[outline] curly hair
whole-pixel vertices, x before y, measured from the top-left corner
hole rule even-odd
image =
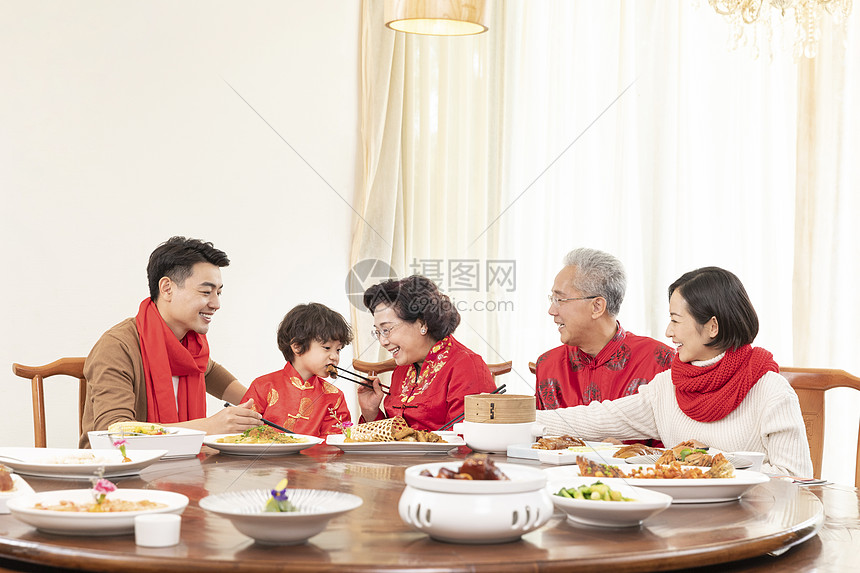
[[[364,304],[372,314],[379,305],[392,308],[397,316],[406,322],[413,323],[420,319],[425,323],[432,339],[439,340],[453,333],[459,324],[461,317],[455,306],[447,295],[443,294],[431,280],[421,275],[415,275],[398,280],[392,279],[372,286],[365,291],[363,299]]]
[[[150,296],[153,302],[157,302],[159,294],[159,281],[166,276],[179,285],[183,285],[185,281],[192,273],[193,265],[200,262],[207,262],[219,267],[227,267],[230,262],[226,254],[213,246],[212,242],[205,242],[197,239],[175,236],[160,245],[151,253],[147,268],[147,273]]]
[[[686,302],[690,314],[699,325],[704,325],[713,317],[717,319],[718,329],[717,337],[705,345],[720,350],[735,349],[753,342],[758,333],[759,325],[757,314],[741,281],[731,272],[718,267],[704,267],[686,273],[671,284],[668,290],[669,299],[677,289]]]
[[[301,355],[309,350],[311,342],[315,340],[321,343],[331,340],[339,342],[345,346],[349,345],[353,339],[352,331],[349,325],[342,315],[321,304],[312,303],[298,305],[289,311],[282,320],[278,328],[277,335],[278,346],[287,361],[292,362],[297,354]],[[295,353],[292,347],[293,343],[299,346],[299,352]]]

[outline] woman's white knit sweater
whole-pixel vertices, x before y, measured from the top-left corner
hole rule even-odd
[[[756,451],[766,453],[762,469],[765,473],[812,477],[812,466],[805,428],[796,394],[784,377],[774,372],[767,372],[751,389],[739,406],[723,419],[712,422],[699,422],[687,416],[678,406],[670,369],[659,374],[648,384],[640,387],[638,394],[614,400],[555,410],[540,411],[536,413],[538,423],[545,426],[551,435],[569,434],[583,439],[598,440],[610,436],[621,440],[659,438],[668,448],[691,438],[727,452],[738,451]],[[721,359],[721,355],[711,360],[694,364],[704,367]]]

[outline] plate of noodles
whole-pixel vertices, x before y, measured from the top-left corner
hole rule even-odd
[[[104,450],[54,448],[3,447],[0,451],[0,462],[13,469],[16,473],[33,476],[70,479],[90,479],[98,470],[102,469],[104,477],[112,478],[139,474],[142,469],[158,461],[165,454],[167,450],[127,451],[127,461],[123,461],[123,455],[116,449]]]
[[[105,504],[111,503],[110,511],[91,511],[95,503],[92,489],[50,491],[18,496],[6,502],[13,517],[44,532],[63,535],[90,536],[118,535],[130,533],[134,530],[134,518],[139,515],[154,513],[182,513],[190,500],[185,496],[174,492],[147,489],[120,489],[108,494]]]
[[[323,439],[315,436],[300,434],[289,434],[281,432],[267,426],[259,426],[238,434],[225,434],[207,435],[202,443],[225,454],[256,456],[293,454],[323,442]]]

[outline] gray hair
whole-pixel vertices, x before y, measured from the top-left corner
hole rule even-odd
[[[595,249],[585,248],[578,248],[568,253],[564,258],[564,266],[575,266],[577,270],[572,286],[586,296],[599,295],[606,300],[608,314],[613,317],[617,317],[626,291],[626,275],[622,263],[615,257],[607,253]]]

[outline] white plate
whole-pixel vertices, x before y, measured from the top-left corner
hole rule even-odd
[[[738,470],[745,469],[751,467],[753,463],[750,459],[730,453],[720,452],[718,449],[716,452],[712,451],[708,451],[710,455],[714,455],[717,453],[723,453],[726,459]],[[662,454],[646,454],[627,458],[625,459],[626,463],[639,465],[646,464],[655,464]],[[684,465],[682,461],[680,465]]]
[[[389,453],[412,454],[445,453],[455,448],[466,445],[464,439],[451,432],[437,432],[447,443],[409,442],[345,442],[345,437],[341,434],[332,434],[327,436],[326,443],[339,448],[345,452],[354,453]]]
[[[575,455],[592,454],[607,458],[621,447],[617,445],[604,442],[596,442],[586,441],[586,446],[573,447],[568,449],[556,450],[550,450],[534,449],[532,446],[538,442],[516,444],[508,446],[507,455],[509,457],[538,460],[543,452],[566,452],[570,451],[575,452],[574,461],[564,463],[575,463]],[[548,461],[544,463],[561,463],[554,461]],[[595,458],[596,461],[603,458]]]
[[[95,513],[57,511],[34,509],[35,503],[56,504],[63,500],[85,503],[93,500],[92,489],[80,489],[43,492],[13,498],[6,503],[14,517],[45,532],[64,535],[91,536],[118,535],[130,533],[134,530],[134,516],[153,513],[181,513],[188,503],[188,497],[178,493],[154,490],[132,489],[120,489],[108,495],[110,499],[119,499],[131,501],[147,500],[166,504],[166,507],[140,511]]]
[[[304,442],[295,443],[271,444],[251,444],[229,443],[220,443],[216,440],[229,436],[234,436],[239,434],[219,434],[217,435],[209,435],[204,438],[203,444],[227,454],[255,456],[264,456],[293,454],[323,442],[323,439],[318,437],[309,435],[295,434],[295,437],[304,438]]]
[[[0,492],[0,514],[8,514],[9,512],[7,505],[8,500],[18,496],[31,494],[35,492],[24,479],[15,474],[10,474],[13,481],[13,489],[5,492]]]
[[[263,509],[271,494],[270,490],[261,489],[222,493],[205,497],[199,501],[199,506],[208,511],[229,519],[240,532],[255,539],[258,543],[289,545],[301,543],[322,531],[331,519],[359,507],[364,501],[356,495],[336,491],[303,489],[287,489],[287,497],[299,510],[295,512],[264,512]]]
[[[200,430],[178,427],[167,428],[170,433],[163,435],[122,436],[116,433],[110,433],[106,431],[95,431],[87,432],[92,449],[117,449],[113,446],[112,441],[121,437],[127,441],[127,451],[140,450],[166,450],[167,452],[163,457],[167,459],[195,456],[199,454],[206,433]]]
[[[598,463],[612,464],[619,462],[613,456],[620,446],[616,445],[601,443],[590,443],[586,446],[572,447],[565,450],[538,450],[538,458],[541,463],[559,465],[576,464],[576,458],[580,456]]]
[[[671,505],[673,500],[671,496],[655,491],[623,484],[610,485],[611,488],[621,492],[623,496],[634,500],[632,501],[579,500],[555,495],[561,488],[569,489],[591,484],[600,481],[609,485],[608,480],[589,477],[573,477],[564,480],[548,482],[546,489],[556,507],[567,514],[569,520],[587,525],[603,527],[631,527],[641,525],[644,520],[663,511]]]
[[[45,448],[12,447],[0,448],[0,462],[21,474],[44,477],[79,479],[88,479],[94,476],[98,469],[104,467],[104,478],[111,478],[138,474],[140,470],[158,461],[166,452],[165,450],[145,451],[127,451],[127,455],[133,461],[124,463],[120,452],[115,448],[107,450]],[[66,459],[72,460],[76,459],[85,460],[87,463],[60,463]],[[13,457],[22,461],[14,461]]]
[[[704,479],[682,479],[596,478],[613,488],[621,484],[631,485],[667,494],[673,497],[673,503],[706,503],[730,501],[738,499],[749,489],[759,484],[768,482],[770,478],[764,474],[747,470],[736,470],[734,478]],[[549,481],[563,481],[579,475],[578,466],[543,469]],[[641,465],[639,466],[622,466],[626,474],[636,467],[642,468],[655,467],[652,465]]]

